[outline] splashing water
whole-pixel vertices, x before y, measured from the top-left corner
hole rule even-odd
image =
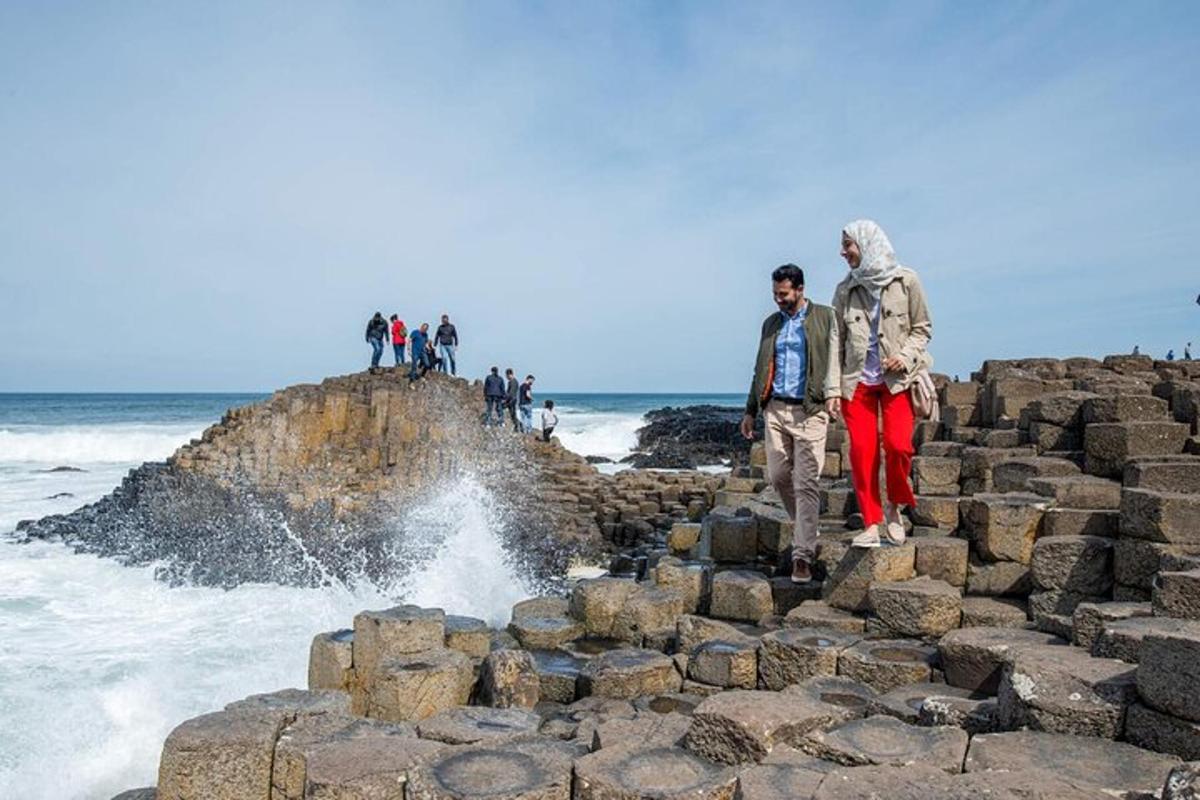
[[[105,800],[123,789],[154,783],[163,739],[176,724],[250,694],[305,684],[308,646],[315,633],[349,626],[357,611],[409,602],[482,618],[495,625],[506,623],[511,605],[529,594],[502,543],[506,517],[494,496],[470,476],[453,481],[403,516],[398,546],[407,554],[408,573],[391,576],[386,587],[360,580],[352,587],[330,580],[316,588],[247,583],[228,590],[191,586],[173,587],[154,579],[154,566],[131,568],[45,541],[22,545],[0,539],[0,628],[6,632],[6,646],[0,650],[0,797]]]
[[[429,502],[406,513],[402,524],[405,534],[403,545],[416,555],[418,567],[399,578],[394,592],[405,601],[419,605],[444,607],[447,612],[482,618],[495,628],[506,625],[512,604],[534,593],[516,571],[498,533],[506,529],[506,516],[498,507],[493,496],[474,477],[466,476],[433,493]]]

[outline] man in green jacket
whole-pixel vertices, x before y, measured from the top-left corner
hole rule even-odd
[[[832,308],[808,301],[804,296],[804,272],[795,264],[785,264],[772,272],[773,296],[779,310],[763,322],[752,383],[741,428],[742,435],[751,440],[758,412],[764,412],[768,480],[775,487],[794,526],[792,556],[792,582],[805,584],[812,579],[811,566],[816,554],[820,501],[818,481],[823,464],[828,421],[837,415],[840,392],[840,353],[838,328]]]

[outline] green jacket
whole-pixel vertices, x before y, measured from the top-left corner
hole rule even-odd
[[[806,415],[824,410],[825,400],[841,397],[839,331],[832,308],[810,301],[804,323],[807,347],[806,394],[803,405]],[[775,312],[764,321],[754,369],[754,375],[746,405],[746,414],[756,417],[770,399],[774,376],[776,339],[783,323],[782,313]]]

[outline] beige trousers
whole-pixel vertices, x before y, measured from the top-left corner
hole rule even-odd
[[[777,491],[794,526],[793,539],[793,558],[801,558],[811,563],[815,557],[819,528],[820,498],[818,480],[824,463],[828,416],[824,411],[808,416],[802,406],[786,404],[777,400],[771,400],[765,410],[765,440],[768,479]]]

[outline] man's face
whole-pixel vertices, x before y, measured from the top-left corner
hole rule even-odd
[[[790,280],[773,282],[773,293],[775,302],[781,311],[790,315],[796,313],[803,301],[803,285],[797,287],[793,286]]]
[[[428,329],[428,324],[422,324],[420,328],[420,329],[422,333],[426,333]]]
[[[442,323],[444,324],[449,322],[449,318],[447,315],[443,315],[441,319]]]
[[[851,270],[859,267],[861,263],[861,254],[858,244],[843,232],[841,246],[841,255],[846,261]]]

